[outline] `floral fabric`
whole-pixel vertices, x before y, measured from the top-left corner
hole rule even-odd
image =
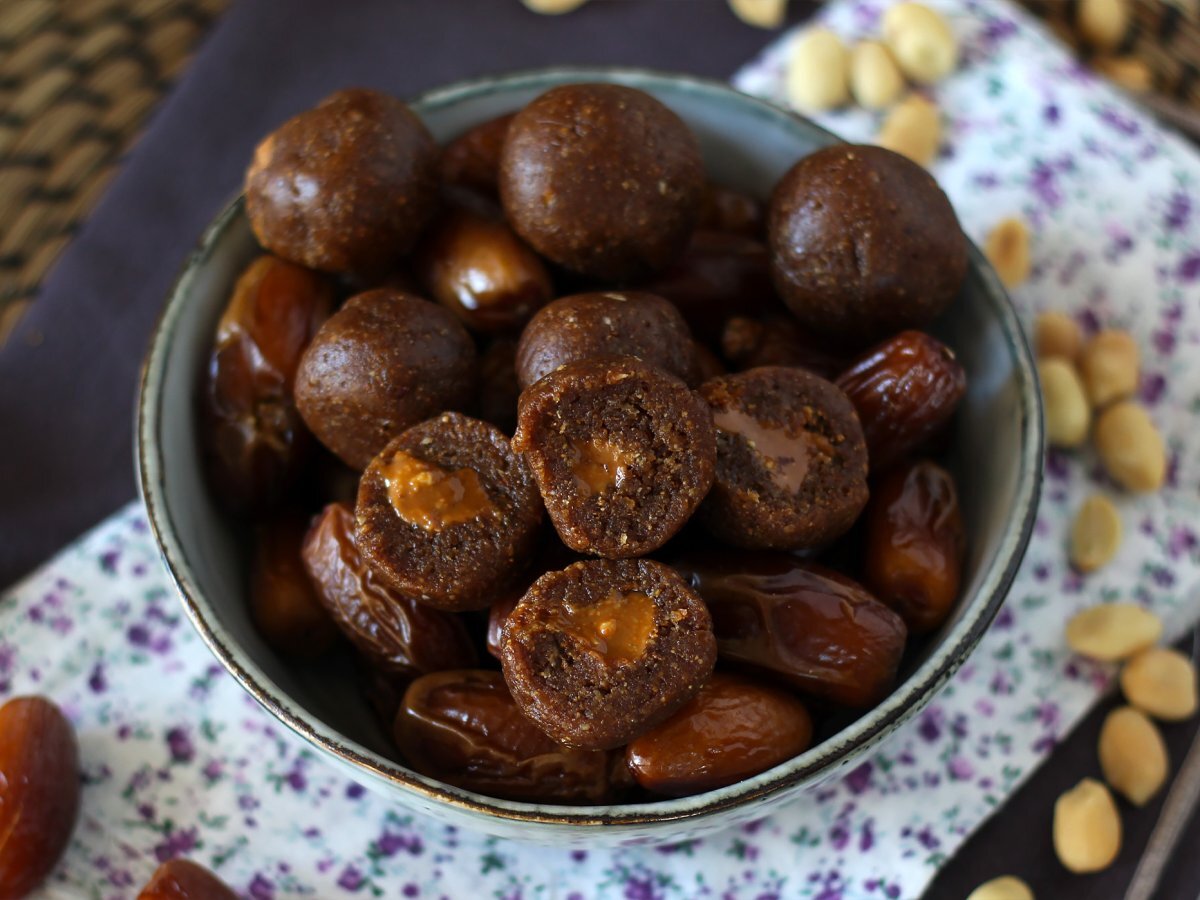
[[[1084,579],[1066,565],[1065,541],[1071,515],[1088,492],[1107,486],[1091,452],[1051,454],[1033,543],[1006,606],[971,660],[926,710],[847,777],[752,825],[677,847],[604,851],[552,850],[456,831],[414,815],[347,780],[256,706],[218,666],[188,624],[162,570],[141,510],[130,505],[0,599],[0,699],[33,691],[61,702],[80,734],[85,783],[82,819],[69,850],[42,898],[131,899],[159,861],[185,854],[211,867],[246,897],[599,898],[913,898],[978,824],[995,811],[1091,705],[1113,673],[1071,657],[1062,643],[1062,624],[1075,610],[1104,599],[1132,599],[1164,614],[1177,634],[1200,612],[1199,460],[1184,449],[1200,432],[1200,163],[1191,149],[1077,65],[1023,12],[991,0],[942,3],[964,47],[962,69],[932,92],[944,115],[946,140],[935,170],[972,237],[979,241],[999,218],[1019,214],[1033,229],[1034,275],[1013,296],[1027,322],[1041,309],[1070,310],[1089,331],[1108,323],[1133,330],[1145,352],[1142,397],[1168,439],[1171,455],[1169,486],[1159,495],[1133,498],[1113,490],[1127,530],[1115,563]],[[734,80],[745,90],[780,98],[786,36]],[[879,2],[840,2],[827,6],[821,15],[847,39],[877,32]],[[877,117],[849,109],[822,117],[822,123],[852,139],[868,139]]]

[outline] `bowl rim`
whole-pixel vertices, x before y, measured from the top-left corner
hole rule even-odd
[[[201,588],[177,533],[162,483],[163,463],[159,434],[162,426],[163,380],[177,333],[176,325],[197,276],[233,223],[243,214],[243,196],[239,194],[213,220],[185,261],[154,326],[140,374],[135,425],[135,464],[139,489],[153,537],[190,621],[208,648],[245,691],[278,720],[310,744],[377,784],[386,784],[427,803],[451,805],[463,814],[531,824],[592,827],[664,825],[707,817],[809,784],[876,747],[886,735],[921,710],[966,660],[998,612],[1015,577],[1033,532],[1043,469],[1043,418],[1033,357],[1009,296],[979,249],[968,242],[972,268],[982,280],[985,295],[1004,333],[1018,383],[1021,441],[1014,513],[1020,527],[1009,527],[964,614],[929,655],[884,701],[832,736],[795,757],[757,776],[699,795],[641,803],[592,806],[543,804],[504,800],[464,790],[418,774],[338,733],[289,697],[252,659],[223,625]],[[419,114],[487,94],[580,81],[604,81],[704,95],[711,101],[741,105],[783,126],[817,135],[829,144],[841,138],[802,117],[718,80],[641,68],[592,66],[556,66],[464,80],[428,91],[408,102]]]

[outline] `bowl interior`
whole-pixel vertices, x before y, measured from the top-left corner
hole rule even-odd
[[[204,484],[194,408],[217,319],[239,272],[258,252],[239,201],[232,202],[206,234],[169,299],[147,357],[139,406],[138,446],[141,487],[157,537],[192,620],[225,666],[274,714],[362,778],[389,786],[408,802],[434,811],[446,803],[476,817],[480,812],[537,822],[603,823],[664,821],[708,814],[823,777],[851,761],[927,701],[972,648],[998,608],[1028,539],[1040,475],[1041,423],[1031,359],[1008,299],[980,255],[973,249],[971,272],[961,297],[931,330],[955,349],[968,374],[968,392],[957,417],[949,464],[957,477],[970,541],[961,603],[941,631],[906,659],[903,680],[891,697],[803,755],[753,779],[701,797],[613,807],[546,807],[483,798],[417,776],[391,760],[390,743],[364,700],[351,663],[341,658],[306,667],[286,663],[261,641],[249,618],[246,597],[248,540],[218,509]],[[651,91],[686,120],[697,135],[713,179],[765,198],[776,181],[798,158],[837,138],[809,123],[716,83],[636,71],[556,70],[470,83],[434,92],[413,103],[439,142],[491,117],[516,109],[553,84],[589,80],[619,81]]]

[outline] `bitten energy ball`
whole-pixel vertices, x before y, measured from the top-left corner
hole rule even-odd
[[[510,448],[508,439],[494,426],[453,412],[410,428],[385,447],[364,472],[357,497],[355,543],[372,569],[398,592],[432,606],[453,611],[485,608],[532,557],[541,520],[541,502],[527,465]]]
[[[716,442],[710,413],[705,403],[679,380],[632,357],[587,359],[558,368],[521,394],[513,446],[528,462],[551,518],[563,542],[575,551],[613,558],[639,557],[661,546],[681,528],[711,487],[716,457]]]
[[[403,102],[380,92],[363,89],[337,91],[315,108],[290,119],[259,143],[245,177],[246,211],[256,237],[264,247],[291,261],[323,271],[380,274],[409,250],[436,208],[438,148],[422,122]]]
[[[714,536],[728,543],[747,548],[799,549],[823,545],[849,530],[868,500],[866,446],[858,418],[848,398],[833,384],[800,368],[764,367],[709,380],[698,390],[711,409],[717,432],[717,463],[715,483],[701,510],[702,521]]]
[[[578,294],[558,299],[537,312],[522,333],[517,354],[518,381],[523,389],[547,374],[573,361],[601,356],[634,356],[690,384],[695,383],[698,372],[696,352],[688,327],[677,309],[668,301],[653,294],[636,290]]]
[[[708,611],[703,602],[672,569],[650,560],[587,560],[537,579],[508,617],[502,636],[502,660],[505,678],[520,709],[548,735],[563,744],[588,749],[609,749],[622,745],[668,717],[696,693],[714,668],[717,650]]]
[[[948,306],[962,286],[967,270],[967,243],[948,199],[927,171],[900,155],[878,147],[839,144],[825,148],[799,161],[778,183],[771,198],[768,225],[773,283],[799,322],[845,344],[864,345],[904,329],[925,326]]]
[[[474,402],[477,370],[475,343],[453,314],[444,308],[411,295],[388,289],[377,289],[353,297],[322,325],[300,360],[294,388],[297,408],[312,433],[347,464],[361,471],[397,433],[443,410],[465,408]]]
[[[637,277],[665,268],[681,253],[701,212],[706,190],[706,179],[697,141],[683,120],[650,95],[632,88],[607,84],[577,84],[557,87],[538,97],[516,115],[508,129],[501,156],[499,187],[505,210],[515,230],[542,255],[573,271],[612,282]]]

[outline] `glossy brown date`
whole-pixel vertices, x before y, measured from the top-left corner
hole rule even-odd
[[[785,690],[741,676],[718,672],[713,674],[696,696],[668,720],[632,741],[626,748],[626,762],[636,781],[649,791],[670,796],[683,796],[713,790],[759,774],[799,754],[809,746],[813,731],[811,718],[803,702]]]
[[[293,400],[293,383],[299,357],[320,325],[332,312],[333,289],[322,275],[273,257],[264,255],[253,262],[241,275],[219,323],[202,394],[203,439],[208,476],[217,496],[228,508],[241,513],[259,513],[276,504],[292,484],[301,468],[309,440]]]
[[[858,709],[876,704],[892,689],[908,633],[902,618],[868,593],[866,589],[842,575],[782,553],[738,553],[711,551],[679,559],[673,565],[703,598],[711,613],[721,661],[757,670],[763,674],[785,682],[811,696]]]
[[[429,607],[401,595],[385,586],[366,564],[353,541],[355,522],[354,513],[347,504],[335,503],[326,507],[309,531],[303,543],[302,558],[319,597],[339,628],[373,666],[390,675],[412,675],[475,666],[477,655],[465,625],[457,615]]]
[[[204,867],[185,859],[173,859],[163,863],[138,895],[138,900],[237,900],[237,895],[215,875]]]
[[[553,297],[553,285],[545,266],[535,252],[525,245],[505,222],[459,206],[446,213],[414,253],[414,268],[428,295],[444,305],[469,327],[485,332],[514,332]]]
[[[846,358],[829,349],[828,344],[804,335],[796,320],[783,315],[768,315],[761,318],[734,316],[726,322],[721,335],[721,351],[725,359],[739,371],[764,366],[792,366],[806,369],[826,379],[833,378],[845,368]]]
[[[598,802],[608,795],[609,756],[604,752],[573,749],[558,745],[521,714],[499,671],[465,670],[425,675],[410,684],[395,722],[394,738],[406,762],[418,772],[473,791],[514,800],[564,802]]]
[[[725,322],[734,313],[750,315],[776,308],[782,309],[771,284],[766,247],[759,241],[736,234],[713,231],[696,231],[680,259],[666,271],[641,285],[643,289],[668,299],[679,309],[696,337],[706,341],[718,339]]]
[[[910,329],[897,335],[868,351],[856,360],[837,378],[836,383],[850,398],[859,416],[868,447],[871,472],[880,472],[904,457],[937,434],[950,418],[966,390],[965,371],[949,348],[928,334]]]
[[[721,185],[710,184],[697,227],[701,229],[736,234],[762,241],[766,231],[763,204],[747,194]]]
[[[68,845],[79,812],[80,788],[78,748],[73,728],[55,704],[44,697],[30,696],[11,699],[0,708],[0,900],[17,900],[31,893],[50,873]]]
[[[438,165],[440,178],[443,184],[466,187],[489,196],[496,196],[500,155],[505,136],[514,114],[506,114],[473,127],[445,145],[441,152]]]
[[[301,549],[308,526],[308,517],[296,514],[281,515],[259,526],[250,587],[250,604],[252,619],[260,634],[271,647],[281,653],[300,659],[315,659],[332,647],[340,632],[318,597],[301,557]]]
[[[965,545],[965,532],[954,479],[946,470],[931,461],[923,460],[891,470],[874,488],[865,515],[865,547],[864,580],[879,599],[900,614],[913,634],[925,634],[941,625],[952,610],[959,594]]]

